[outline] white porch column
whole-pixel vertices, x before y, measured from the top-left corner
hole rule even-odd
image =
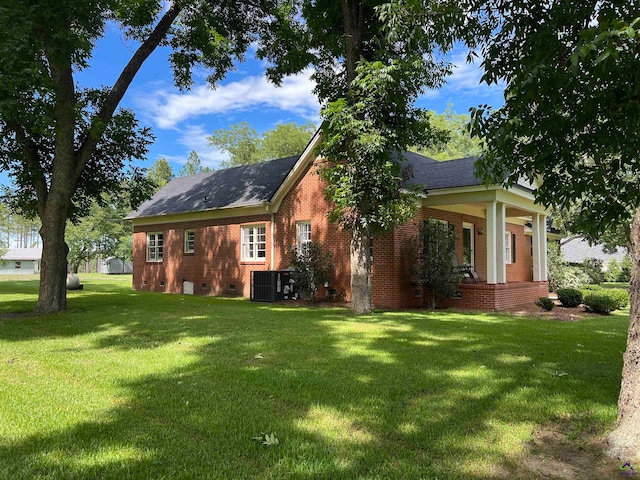
[[[490,201],[486,203],[486,222],[487,262],[487,284],[497,284],[497,254],[496,215],[496,201]]]
[[[541,255],[540,234],[539,232],[540,228],[540,214],[532,214],[532,238],[533,260],[533,281],[541,281],[542,275]]]
[[[506,227],[506,204],[498,202],[496,206],[496,239],[497,237],[496,248],[497,278],[497,283],[506,283],[506,247],[505,243]]]
[[[540,247],[540,281],[548,281],[547,253],[547,240],[546,215],[539,215],[538,218],[539,223],[538,226]]]

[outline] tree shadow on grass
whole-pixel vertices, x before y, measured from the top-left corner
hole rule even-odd
[[[610,421],[616,400],[621,362],[612,352],[623,347],[623,340],[596,333],[605,326],[550,324],[483,315],[382,312],[367,318],[351,318],[345,311],[294,309],[207,299],[175,307],[178,297],[158,295],[155,306],[126,304],[129,315],[105,314],[84,324],[78,318],[67,320],[78,325],[81,342],[61,353],[67,366],[81,368],[80,362],[99,356],[94,369],[82,370],[69,384],[69,390],[51,391],[52,419],[67,412],[58,403],[65,398],[82,411],[67,423],[49,419],[37,433],[6,438],[0,443],[0,477],[83,478],[345,478],[511,478],[532,429],[555,415],[591,411],[596,425]],[[266,447],[253,438],[274,432],[281,445]],[[539,478],[535,471],[519,470],[519,478]],[[83,407],[82,391],[99,407]],[[52,329],[64,338],[71,331]],[[168,298],[173,313],[163,312]],[[18,425],[23,419],[11,417]]]

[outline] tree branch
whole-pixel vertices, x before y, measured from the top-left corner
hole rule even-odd
[[[37,194],[38,210],[38,214],[43,214],[48,195],[48,190],[45,176],[40,161],[35,144],[29,140],[23,127],[16,122],[10,121],[8,124],[9,129],[15,133],[17,140],[21,147],[25,160],[25,162],[33,179],[33,184]]]
[[[178,2],[172,1],[170,7],[163,16],[149,36],[138,49],[123,70],[113,86],[100,110],[94,117],[92,121],[92,126],[77,152],[77,160],[74,173],[74,181],[78,181],[81,175],[103,134],[106,127],[135,76],[144,62],[161,42],[182,9]]]

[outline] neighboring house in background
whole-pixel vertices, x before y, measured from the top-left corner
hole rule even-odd
[[[40,274],[40,264],[42,253],[42,248],[12,248],[7,250],[0,261],[0,274]]]
[[[175,179],[129,216],[134,226],[133,288],[138,290],[209,295],[251,295],[251,271],[281,270],[289,268],[288,253],[291,247],[311,240],[321,243],[325,249],[332,252],[335,271],[330,286],[341,299],[350,300],[349,233],[327,220],[331,205],[325,197],[326,184],[316,172],[324,161],[313,154],[321,138],[317,133],[300,157],[292,157]],[[406,184],[424,184],[426,193],[420,200],[421,206],[410,222],[374,240],[372,250],[372,303],[377,308],[421,307],[424,303],[422,291],[411,284],[406,249],[407,238],[418,233],[419,223],[428,218],[435,218],[447,223],[458,234],[454,252],[458,263],[472,265],[481,281],[460,284],[461,297],[447,300],[448,305],[464,308],[494,310],[531,302],[548,293],[546,255],[546,210],[534,202],[533,186],[524,184],[506,190],[500,185],[485,186],[474,174],[475,157],[441,162],[407,151],[403,156],[414,175]]]
[[[595,258],[602,261],[604,270],[607,270],[610,262],[615,259],[620,264],[627,253],[626,247],[618,247],[615,253],[605,253],[602,244],[594,244],[590,245],[588,240],[581,236],[574,236],[576,237],[564,238],[560,241],[561,251],[565,260],[570,263],[581,263],[587,258]]]
[[[112,257],[108,257],[102,261],[100,265],[100,269],[99,273],[106,274],[129,274],[133,272],[133,266],[132,262],[123,260],[122,258]]]

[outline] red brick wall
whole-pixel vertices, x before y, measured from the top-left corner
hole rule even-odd
[[[373,305],[379,308],[402,308],[422,306],[424,301],[421,290],[411,286],[409,275],[410,267],[406,252],[406,244],[409,237],[417,235],[419,223],[426,218],[434,218],[446,221],[454,225],[457,236],[455,251],[458,261],[462,264],[463,254],[463,222],[474,224],[474,242],[475,268],[481,279],[486,279],[486,222],[484,218],[436,209],[426,208],[418,212],[413,220],[374,242],[372,273]],[[523,225],[507,224],[507,231],[516,234],[516,262],[507,266],[507,282],[532,282],[532,260],[529,236],[525,235]],[[480,228],[483,232],[482,236],[478,233]]]
[[[173,223],[149,226],[139,226],[134,228],[134,289],[176,293],[182,293],[182,281],[194,282],[194,293],[206,295],[231,295],[250,296],[250,272],[254,270],[268,270],[272,269],[271,258],[271,214],[249,217],[236,218]],[[289,249],[296,244],[296,223],[300,221],[310,221],[312,230],[312,240],[321,242],[327,251],[332,253],[336,271],[330,287],[336,289],[338,298],[349,301],[350,294],[349,234],[328,220],[330,205],[324,196],[325,184],[317,174],[317,166],[312,165],[285,197],[277,213],[273,215],[274,260],[273,265],[276,270],[289,268]],[[266,260],[262,262],[244,262],[240,260],[241,227],[251,225],[266,225]],[[164,232],[164,262],[146,262],[146,232]],[[195,253],[184,254],[184,229],[195,229]],[[322,288],[318,295],[324,296],[327,292]]]
[[[269,232],[271,221],[270,214],[242,218],[242,223],[237,223],[237,219],[227,219],[172,223],[149,226],[139,226],[134,228],[134,266],[133,285],[134,289],[176,293],[182,293],[182,281],[194,282],[194,294],[211,295],[231,295],[250,296],[250,270],[268,270],[270,266]],[[267,243],[266,258],[264,262],[240,262],[240,249],[241,226],[265,225],[267,234]],[[163,262],[146,262],[146,240],[147,232],[164,232],[164,247]],[[195,233],[195,250],[193,254],[184,253],[184,229],[193,229]]]
[[[194,282],[194,294],[250,296],[250,272],[254,270],[270,270],[272,266],[272,215],[266,214],[248,217],[224,219],[173,223],[150,226],[137,226],[134,230],[134,266],[133,289],[177,293],[182,292],[182,281]],[[332,252],[336,269],[330,286],[337,290],[339,299],[350,300],[350,285],[349,234],[328,219],[331,205],[324,197],[326,184],[317,174],[317,165],[313,163],[288,193],[273,218],[273,267],[278,270],[289,268],[289,250],[296,242],[296,222],[310,221],[312,231],[312,240],[321,242],[327,251]],[[378,308],[422,307],[424,300],[421,289],[411,286],[406,246],[408,237],[417,234],[419,222],[428,217],[444,220],[455,225],[457,237],[455,252],[459,262],[463,259],[462,222],[472,223],[474,227],[475,253],[475,268],[481,278],[486,278],[486,235],[477,234],[480,228],[486,232],[486,223],[483,218],[435,209],[421,209],[412,221],[373,241],[372,283],[373,305]],[[532,263],[530,241],[522,226],[508,224],[506,229],[517,235],[516,263],[507,267],[507,282],[532,281]],[[266,259],[262,262],[244,262],[240,260],[241,227],[249,225],[264,225],[266,229]],[[164,262],[156,263],[146,261],[146,232],[164,232]],[[195,233],[195,253],[184,254],[184,229],[193,229]],[[494,291],[476,289],[466,297],[477,294],[480,299]],[[478,300],[483,306],[492,302]],[[320,296],[327,293],[321,288]],[[493,309],[495,303],[486,308]]]
[[[513,283],[491,285],[484,283],[465,283],[460,285],[461,297],[442,300],[439,304],[445,307],[487,311],[500,310],[506,309],[533,302],[542,296],[548,296],[549,291],[547,282],[517,282]]]
[[[331,210],[331,204],[325,197],[326,182],[318,174],[318,163],[311,165],[307,171],[289,192],[281,204],[278,212],[275,216],[275,269],[285,269],[290,266],[289,257],[290,248],[296,244],[296,222],[308,221],[311,223],[311,237],[312,241],[321,243],[326,251],[332,253],[335,267],[334,275],[330,287],[336,289],[338,297],[346,301],[350,300],[350,259],[349,254],[350,234],[342,229],[336,224],[329,221],[329,214]],[[321,298],[326,293],[322,287],[318,293]]]

